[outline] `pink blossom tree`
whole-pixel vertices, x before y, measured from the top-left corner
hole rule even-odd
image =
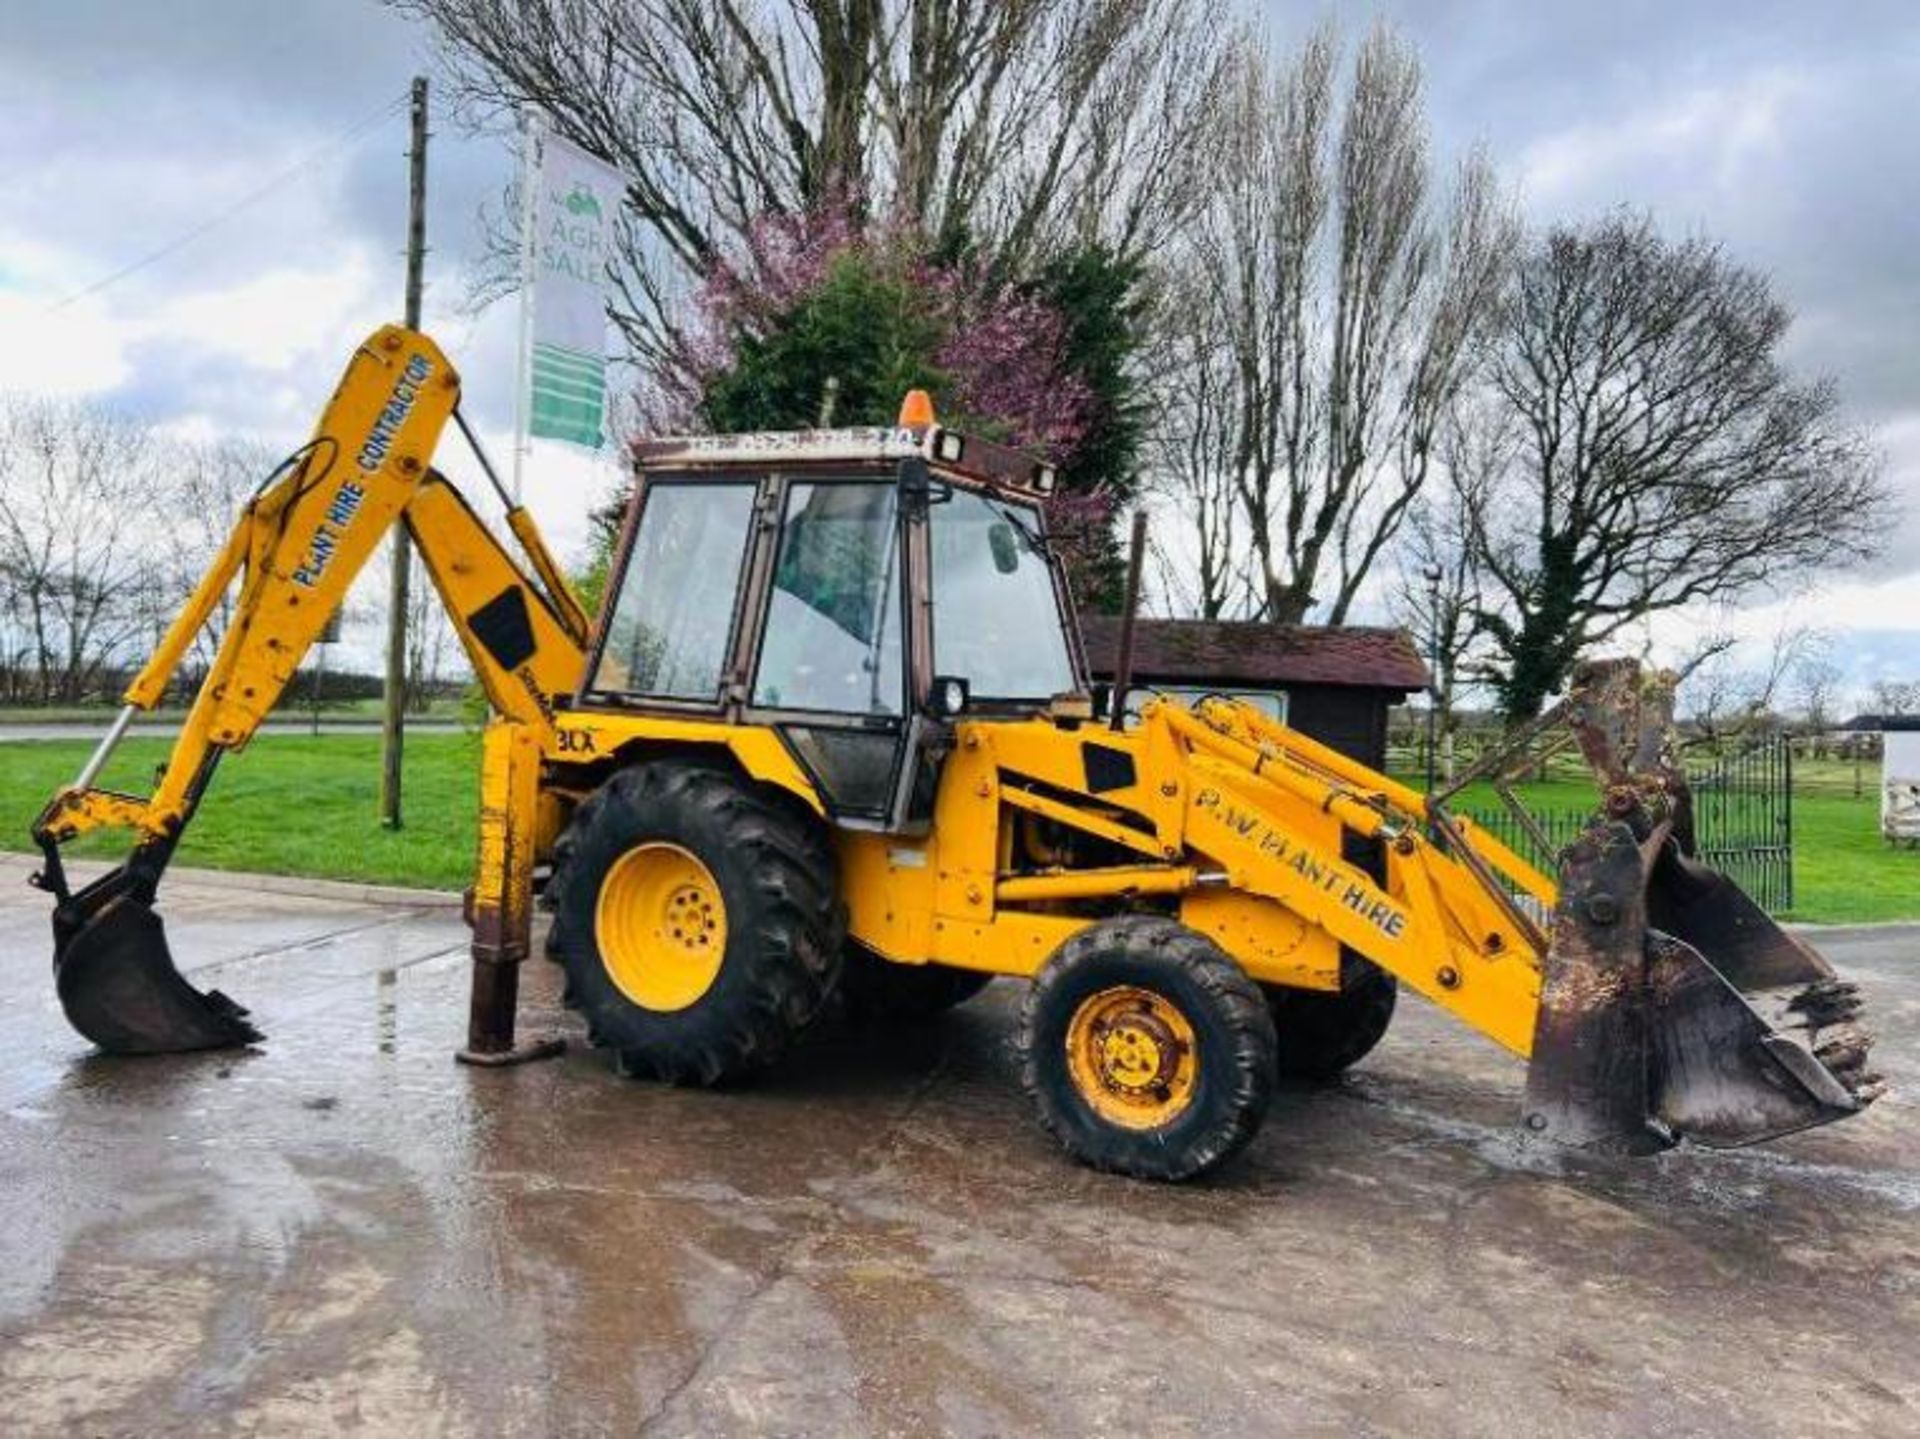
[[[737,254],[715,264],[691,297],[670,362],[656,370],[638,397],[641,421],[654,431],[788,429],[817,423],[832,385],[832,424],[889,424],[907,388],[928,388],[945,423],[1028,450],[1065,469],[1088,436],[1097,411],[1093,389],[1071,364],[1071,319],[1031,286],[1008,282],[973,264],[935,257],[917,231],[863,220],[864,207],[844,193],[804,214],[766,214],[751,224]],[[1110,603],[1116,571],[1112,535],[1116,496],[1096,485],[1058,496],[1049,506],[1049,524],[1083,599]]]
[[[766,214],[752,223],[739,255],[717,263],[693,295],[671,363],[660,371],[642,397],[642,418],[659,429],[709,426],[787,428],[812,415],[739,416],[737,405],[712,403],[729,378],[767,354],[781,335],[817,324],[837,276],[858,276],[846,290],[885,307],[900,324],[873,326],[876,347],[910,335],[919,353],[897,356],[891,369],[918,369],[934,380],[935,400],[943,416],[1064,464],[1088,426],[1089,389],[1066,363],[1067,320],[1042,298],[964,263],[944,263],[924,253],[920,239],[906,231],[862,224],[857,203],[843,195],[804,214]],[[845,423],[884,423],[900,396],[858,394],[854,375],[834,373],[829,346],[800,346],[780,350],[783,361],[812,372],[784,377],[817,396],[832,375],[841,389],[835,417]]]

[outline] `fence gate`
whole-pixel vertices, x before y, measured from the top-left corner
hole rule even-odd
[[[1684,766],[1694,800],[1696,836],[1702,860],[1728,875],[1765,910],[1778,914],[1793,905],[1791,744],[1785,736],[1773,736],[1705,764]],[[1549,874],[1558,866],[1558,852],[1577,838],[1593,817],[1593,809],[1534,811],[1539,836],[1529,832],[1502,806],[1468,810],[1468,817]]]
[[[1783,735],[1760,740],[1703,768],[1686,767],[1694,799],[1696,830],[1702,860],[1727,874],[1768,912],[1786,911],[1793,906],[1792,787],[1791,742]]]

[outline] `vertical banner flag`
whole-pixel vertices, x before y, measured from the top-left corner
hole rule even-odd
[[[555,135],[538,135],[528,227],[532,278],[530,341],[531,359],[527,433],[597,449],[603,444],[605,412],[605,272],[625,184],[620,172]]]

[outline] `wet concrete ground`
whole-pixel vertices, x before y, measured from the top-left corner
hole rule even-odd
[[[465,1018],[464,934],[456,916],[174,883],[164,906],[181,965],[253,1006],[269,1042],[241,1055],[108,1062],[65,1028],[46,977],[45,897],[23,888],[24,860],[0,865],[0,1433],[1027,1433],[1920,1434],[1920,932],[1822,935],[1825,950],[1865,983],[1895,1093],[1863,1118],[1753,1151],[1606,1164],[1529,1153],[1510,1136],[1521,1074],[1504,1056],[1412,1000],[1377,1054],[1341,1086],[1286,1094],[1248,1155],[1212,1183],[1168,1189],[1091,1175],[1056,1155],[1027,1116],[1005,1048],[1015,990],[1004,984],[936,1027],[871,1043],[824,1041],[767,1082],[733,1093],[682,1092],[618,1080],[582,1045],[559,1061],[496,1073],[453,1065]],[[539,962],[528,966],[527,1030],[576,1030]]]

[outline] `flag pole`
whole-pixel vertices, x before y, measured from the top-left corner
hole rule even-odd
[[[529,104],[520,109],[521,151],[520,197],[520,308],[515,380],[515,431],[509,496],[516,505],[522,502],[524,465],[530,446],[532,359],[536,273],[536,237],[534,233],[540,174],[540,149],[537,111]]]

